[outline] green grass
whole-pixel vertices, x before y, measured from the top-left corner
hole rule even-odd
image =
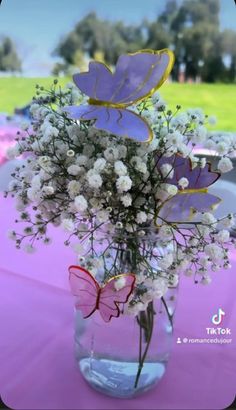
[[[0,112],[5,112],[11,114],[14,112],[14,108],[20,108],[25,105],[31,101],[33,95],[35,95],[35,85],[38,84],[45,87],[45,88],[50,87],[53,81],[53,77],[41,78],[33,78],[11,77],[9,78],[0,78]],[[63,78],[59,80],[62,86],[69,82],[68,78]]]
[[[161,89],[161,94],[168,104],[173,108],[176,104],[180,104],[183,109],[190,108],[201,107],[207,115],[215,115],[217,118],[217,123],[215,129],[229,131],[236,131],[236,84],[231,85],[221,84],[181,84],[176,83],[172,84],[164,84]]]
[[[163,97],[173,110],[177,104],[181,105],[183,109],[198,107],[202,107],[207,115],[215,115],[218,119],[217,124],[214,128],[227,131],[236,131],[236,85],[212,84],[164,84],[160,90]],[[21,107],[29,102],[34,94],[35,90],[35,84],[37,83],[45,87],[49,87],[53,80],[53,77],[43,78],[14,78],[0,78],[0,112],[13,113],[15,107]],[[58,81],[63,86],[71,79],[63,78]]]

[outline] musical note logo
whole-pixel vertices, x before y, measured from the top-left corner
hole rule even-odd
[[[223,319],[223,316],[225,316],[225,312],[220,308],[219,307],[218,311],[219,312],[213,315],[211,320],[214,325],[220,325]]]

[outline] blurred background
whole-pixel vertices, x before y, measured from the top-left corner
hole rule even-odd
[[[217,122],[212,129],[232,132],[236,131],[235,117],[236,97],[236,32],[234,28],[236,19],[236,8],[234,0],[100,0],[3,0],[0,7],[0,142],[3,151],[5,146],[12,138],[7,117],[14,114],[11,125],[11,131],[19,120],[28,115],[27,105],[33,96],[36,83],[46,86],[51,84],[53,75],[59,77],[62,85],[71,81],[71,75],[75,72],[86,70],[89,60],[96,59],[105,62],[112,67],[120,54],[146,48],[160,49],[168,47],[174,51],[176,59],[171,78],[161,89],[161,95],[172,109],[178,103],[184,108],[202,107],[208,115],[216,115]]]

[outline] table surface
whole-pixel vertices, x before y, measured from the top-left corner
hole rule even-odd
[[[115,399],[104,396],[92,390],[82,378],[76,366],[73,349],[73,299],[69,291],[67,267],[75,260],[74,253],[63,245],[63,234],[60,230],[52,229],[53,242],[51,246],[40,245],[37,253],[29,255],[14,248],[14,243],[6,238],[6,231],[14,225],[15,213],[13,201],[4,199],[0,196],[0,319],[1,326],[0,337],[0,393],[3,400],[10,408],[18,409],[222,409],[231,404],[235,396],[236,330],[236,304],[235,300],[236,270],[236,251],[232,251],[232,269],[213,273],[213,281],[210,286],[194,285],[192,279],[183,277],[180,284],[179,297],[175,320],[174,340],[172,353],[165,376],[155,388],[144,395],[132,400]],[[222,326],[231,328],[232,344],[176,344],[177,337],[198,338],[207,338],[206,327],[211,327],[211,316],[217,312],[220,306],[226,313]]]

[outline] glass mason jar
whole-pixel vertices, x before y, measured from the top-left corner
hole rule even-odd
[[[113,317],[108,323],[103,320],[98,309],[89,317],[84,320],[79,310],[75,310],[75,334],[76,360],[83,377],[94,389],[111,396],[123,398],[130,398],[146,391],[159,382],[165,372],[172,344],[173,316],[175,310],[177,291],[177,285],[173,283],[171,287],[169,283],[166,294],[152,301],[148,301],[136,315],[126,314],[127,306],[120,306],[120,317]],[[101,282],[122,273],[134,273],[137,280],[142,270],[142,276],[149,278],[153,275],[158,275],[160,271],[158,267],[158,257],[152,257],[154,248],[156,253],[157,242],[154,235],[146,232],[144,236],[134,235],[128,238],[120,237],[103,238],[98,240],[96,248],[96,258],[102,257],[103,262],[96,277]],[[171,245],[161,247],[158,241],[159,259],[164,257],[170,250]],[[141,265],[144,261],[148,262],[148,271]]]

